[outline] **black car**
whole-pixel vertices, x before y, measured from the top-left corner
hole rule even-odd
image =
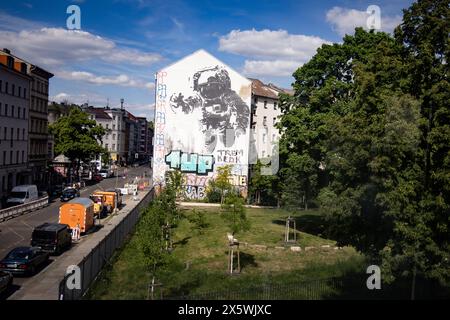
[[[38,226],[33,230],[31,242],[31,246],[36,247],[40,247],[43,251],[56,254],[60,254],[64,250],[70,248],[72,242],[71,231],[68,225],[64,224],[52,223],[45,223]]]
[[[63,202],[69,201],[75,198],[76,197],[80,197],[80,191],[74,188],[68,188],[64,190],[63,191],[60,197],[60,201]]]
[[[37,269],[42,265],[48,262],[49,258],[49,253],[43,251],[38,247],[18,247],[9,252],[5,258],[0,261],[0,271],[4,271],[9,272],[13,274],[30,275],[35,274]]]

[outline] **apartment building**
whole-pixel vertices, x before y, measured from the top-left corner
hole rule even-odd
[[[31,83],[29,125],[29,144],[28,165],[31,170],[32,179],[32,183],[38,185],[39,188],[44,189],[48,186],[47,175],[47,163],[53,159],[49,157],[48,149],[49,145],[48,122],[48,107],[49,85],[49,79],[53,77],[53,74],[35,65],[29,65],[29,73],[33,79]]]
[[[251,117],[251,127],[254,131],[253,137],[256,148],[258,159],[269,157],[273,154],[274,145],[279,139],[280,135],[278,130],[275,126],[278,118],[281,114],[279,106],[279,93],[289,93],[289,91],[279,88],[272,84],[265,84],[261,81],[257,79],[252,79],[252,94]]]
[[[29,127],[30,99],[31,83],[33,79],[28,73],[28,67],[26,63],[16,58],[5,48],[0,54],[0,197],[4,206],[7,195],[12,188],[17,185],[31,183],[31,175],[27,165],[28,159],[29,137],[28,131]]]

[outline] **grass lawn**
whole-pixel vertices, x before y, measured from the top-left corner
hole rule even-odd
[[[297,235],[297,245],[304,249],[300,252],[293,252],[284,243],[285,220],[288,215],[286,211],[275,209],[247,209],[247,216],[251,224],[250,230],[234,236],[241,242],[241,274],[232,276],[227,273],[227,259],[228,249],[226,236],[228,229],[224,221],[219,214],[219,208],[195,208],[205,212],[207,226],[200,235],[187,219],[183,219],[176,228],[173,235],[174,249],[170,257],[170,263],[159,272],[157,281],[164,285],[156,291],[158,295],[162,292],[164,297],[228,290],[243,290],[262,285],[288,285],[299,281],[342,276],[347,273],[361,271],[364,259],[351,248],[334,249],[334,241],[322,238],[323,229],[321,212],[313,210],[300,211],[292,216],[296,219]],[[132,236],[130,240],[115,256],[110,266],[106,268],[90,291],[87,298],[94,299],[146,299],[150,280],[141,262],[141,255],[137,246],[136,237]],[[192,214],[192,208],[181,208],[187,217]],[[254,247],[252,245],[267,246],[267,249]],[[305,252],[305,247],[315,247]],[[331,248],[321,248],[327,244]],[[286,247],[284,249],[274,247]]]

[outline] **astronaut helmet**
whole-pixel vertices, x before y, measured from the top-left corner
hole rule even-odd
[[[222,67],[216,66],[216,67],[203,70],[197,72],[194,77],[196,80],[195,90],[199,92],[202,97],[208,99],[213,99],[219,97],[226,91],[231,89],[231,80],[227,71],[227,70]]]

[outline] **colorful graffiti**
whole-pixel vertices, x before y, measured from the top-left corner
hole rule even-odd
[[[213,171],[214,165],[214,157],[211,155],[199,155],[195,153],[185,153],[178,150],[172,150],[165,158],[165,162],[173,169],[178,169],[182,172],[196,173],[200,175],[207,175],[208,173]]]

